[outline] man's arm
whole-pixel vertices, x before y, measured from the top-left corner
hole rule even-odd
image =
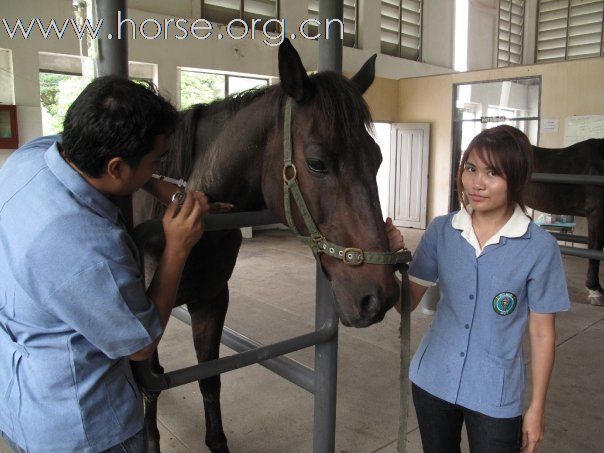
[[[206,197],[199,193],[188,193],[184,203],[179,209],[177,203],[171,203],[164,216],[163,223],[166,240],[166,244],[153,279],[147,291],[147,296],[155,304],[163,331],[166,326],[173,308],[185,263],[191,249],[199,240],[203,233],[203,225],[202,214],[208,211],[209,207]],[[131,360],[139,361],[148,359],[155,350],[161,337],[159,337],[151,344],[129,356]]]

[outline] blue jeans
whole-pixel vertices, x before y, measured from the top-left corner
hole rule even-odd
[[[412,384],[412,394],[418,420],[423,449],[424,453],[460,453],[461,432],[462,426],[465,421],[469,445],[471,453],[519,453],[522,440],[522,416],[511,418],[494,418],[445,401]]]
[[[120,443],[101,452],[102,453],[146,453],[146,444],[144,436],[144,429],[133,436]],[[0,430],[0,435],[7,446],[15,453],[27,453],[23,449],[18,446],[2,432]]]

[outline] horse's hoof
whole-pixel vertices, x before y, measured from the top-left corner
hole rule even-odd
[[[147,446],[146,453],[160,453],[160,444],[159,440],[148,440],[147,442]]]
[[[590,304],[593,306],[604,306],[604,296],[600,297],[594,297],[590,298]]]
[[[604,306],[604,293],[601,289],[593,290],[588,289],[589,293],[588,297],[590,300],[590,304],[594,306]]]
[[[209,449],[212,453],[231,453],[227,445],[227,439],[223,435],[218,438],[213,439],[213,440],[208,442],[206,438],[206,444]]]
[[[146,453],[160,453],[160,449],[158,444],[150,442],[147,444],[147,448]]]

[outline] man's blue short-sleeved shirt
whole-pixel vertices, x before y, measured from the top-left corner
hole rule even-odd
[[[139,431],[143,421],[141,396],[134,382],[127,357],[153,342],[163,331],[154,306],[146,297],[135,246],[121,223],[117,207],[87,182],[62,159],[56,142],[60,136],[38,138],[14,152],[0,170],[0,429],[22,448],[33,451],[97,452],[117,444]]]
[[[441,295],[433,322],[421,342],[411,364],[410,379],[421,388],[444,400],[496,418],[510,418],[522,415],[525,384],[525,370],[522,347],[522,341],[530,311],[541,313],[552,313],[568,310],[570,304],[559,247],[553,237],[532,222],[526,222],[526,231],[517,237],[500,237],[498,242],[486,246],[478,256],[475,249],[451,223],[455,213],[433,219],[420,242],[409,270],[409,276],[419,282],[438,282]]]

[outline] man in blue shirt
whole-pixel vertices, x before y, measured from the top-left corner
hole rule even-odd
[[[203,233],[202,215],[209,209],[204,194],[190,193],[182,205],[170,204],[162,221],[167,243],[153,280],[145,292],[135,246],[125,229],[118,209],[109,197],[132,194],[150,181],[167,149],[167,137],[176,125],[177,111],[154,90],[117,77],[106,77],[94,80],[73,103],[66,115],[63,135],[36,139],[14,152],[0,170],[0,433],[15,451],[91,452],[120,451],[122,444],[142,452],[143,401],[131,374],[129,360],[144,360],[153,353],[166,326],[189,251]],[[170,190],[164,186],[154,192]]]

